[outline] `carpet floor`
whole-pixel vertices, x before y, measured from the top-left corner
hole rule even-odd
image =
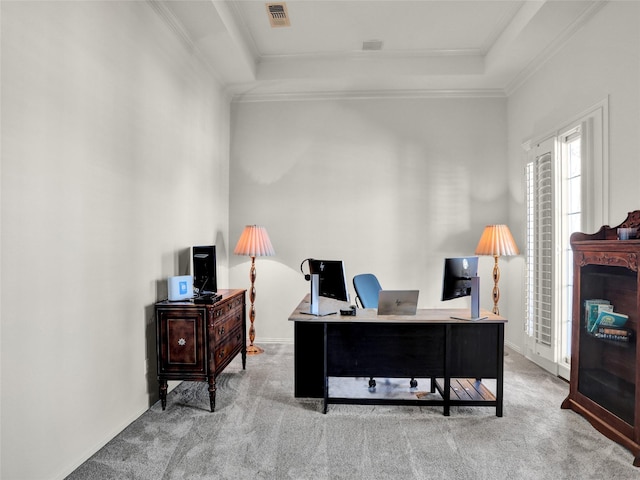
[[[240,357],[236,358],[217,379],[216,412],[210,413],[207,383],[183,382],[168,394],[166,411],[162,411],[159,401],[70,475],[68,480],[93,479],[289,479],[568,479],[640,479],[640,469],[632,466],[633,457],[629,451],[601,435],[581,415],[559,408],[568,392],[568,384],[546,372],[513,351],[505,356],[504,417],[495,417],[495,408],[477,407],[452,407],[450,417],[444,417],[440,406],[413,406],[330,405],[326,415],[322,414],[322,400],[293,397],[293,344],[264,344],[265,354],[247,358],[247,369],[242,371]],[[366,392],[367,378],[355,381]]]

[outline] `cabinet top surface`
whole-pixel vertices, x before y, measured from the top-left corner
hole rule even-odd
[[[239,294],[242,294],[247,291],[243,289],[218,289],[217,294],[222,295],[222,298],[217,302],[213,304],[197,304],[190,300],[178,301],[174,301],[164,300],[156,303],[155,306],[168,306],[191,307],[203,307],[212,306],[216,304]]]
[[[609,239],[607,240],[583,240],[577,241],[575,240],[571,241],[571,246],[574,251],[580,251],[587,252],[585,251],[598,252],[615,252],[640,253],[640,239],[626,240]]]
[[[341,316],[338,310],[350,308],[348,303],[320,297],[319,311],[334,311],[338,313],[321,316],[316,316],[305,313],[310,311],[310,296],[308,293],[289,317],[289,321],[324,323],[369,323],[373,322],[390,323],[465,323],[472,324],[495,323],[506,323],[507,319],[484,310],[480,311],[481,317],[488,317],[482,320],[474,321],[450,318],[454,317],[469,317],[469,309],[418,309],[415,315],[378,315],[377,310],[372,308],[362,309],[356,309],[356,316]]]

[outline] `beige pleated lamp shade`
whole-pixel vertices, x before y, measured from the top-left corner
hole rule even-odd
[[[260,256],[271,256],[275,255],[275,251],[272,245],[265,227],[254,225],[247,225],[243,231],[238,241],[233,254],[255,257]]]
[[[488,225],[485,228],[474,253],[477,255],[506,256],[518,255],[519,251],[517,246],[509,229],[506,225]]]

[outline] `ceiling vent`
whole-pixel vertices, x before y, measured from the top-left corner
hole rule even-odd
[[[266,3],[267,11],[271,27],[273,28],[282,27],[289,27],[290,25],[286,3],[282,2],[276,3]]]
[[[362,46],[362,50],[365,51],[377,51],[382,50],[383,45],[383,41],[379,40],[370,40],[368,41],[364,41]]]

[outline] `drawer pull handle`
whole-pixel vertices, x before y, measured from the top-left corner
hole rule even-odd
[[[222,327],[219,329],[219,333],[220,335],[224,334],[225,330],[224,331],[224,327]]]
[[[224,356],[224,350],[223,350],[219,352],[219,358],[225,357]]]
[[[241,334],[237,334],[236,339],[236,340],[240,340],[241,336]]]
[[[186,344],[186,340],[184,338],[180,338],[178,341],[178,345],[181,346],[185,346]]]

